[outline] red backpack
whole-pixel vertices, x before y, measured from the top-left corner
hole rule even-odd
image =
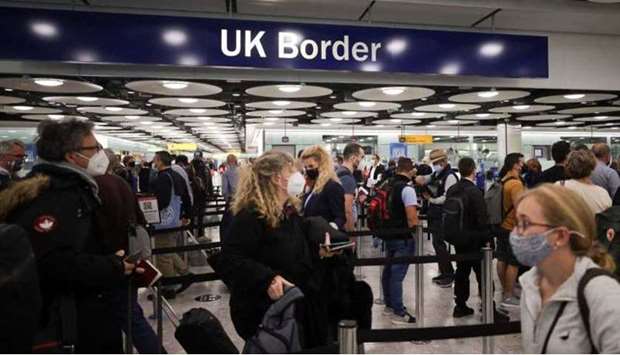
[[[390,201],[392,190],[392,184],[387,180],[382,182],[380,186],[375,187],[375,195],[368,201],[367,216],[367,222],[370,230],[377,230],[385,227],[390,219]]]

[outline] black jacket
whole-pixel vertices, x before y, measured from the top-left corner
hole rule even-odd
[[[304,304],[311,304],[319,290],[319,284],[313,281],[314,270],[312,265],[318,258],[319,245],[309,240],[304,230],[303,221],[296,213],[292,213],[281,221],[280,226],[275,229],[268,228],[262,218],[255,212],[244,210],[233,216],[228,236],[223,242],[222,254],[218,264],[218,272],[231,288],[230,310],[233,323],[240,336],[245,339],[254,335],[263,315],[271,303],[266,290],[275,276],[280,275],[300,288],[305,295]],[[312,327],[309,323],[304,327]]]
[[[152,183],[150,188],[150,192],[155,194],[158,201],[158,206],[160,210],[164,209],[170,204],[172,188],[171,183],[171,179],[174,183],[174,191],[176,195],[181,197],[182,205],[181,216],[185,218],[191,217],[192,213],[192,206],[185,181],[182,176],[175,172],[170,168],[168,168],[159,172],[156,178]]]
[[[311,217],[318,216],[323,217],[326,221],[335,223],[341,231],[343,230],[346,222],[344,203],[344,190],[341,184],[330,179],[326,184],[323,189],[318,195],[311,192],[305,195],[303,200],[304,204],[304,208],[303,213],[305,217]]]
[[[466,234],[471,238],[472,242],[471,246],[463,249],[463,251],[478,251],[491,237],[490,229],[487,220],[486,206],[483,193],[474,183],[467,179],[463,178],[451,187],[446,194],[447,198],[457,195],[462,196],[463,204],[463,227]]]
[[[78,337],[77,352],[117,352],[122,349],[115,346],[120,344],[120,330],[114,327],[110,320],[109,311],[105,309],[103,291],[120,286],[125,279],[121,258],[114,255],[103,255],[103,244],[94,235],[94,214],[98,204],[98,200],[94,193],[93,186],[85,176],[67,168],[50,164],[40,164],[33,168],[28,178],[15,184],[5,191],[11,198],[2,198],[0,205],[0,216],[6,216],[8,222],[19,225],[28,233],[37,263],[43,305],[41,317],[41,328],[46,327],[54,316],[53,305],[61,295],[74,297],[76,305]]]

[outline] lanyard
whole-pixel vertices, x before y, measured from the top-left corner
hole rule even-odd
[[[553,321],[545,339],[542,351],[541,353],[544,354],[548,353],[547,352],[547,348],[550,337],[553,332],[558,321],[564,311],[565,308],[567,304],[567,302],[562,302],[558,311]]]

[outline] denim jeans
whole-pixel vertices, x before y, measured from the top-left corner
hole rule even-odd
[[[395,264],[391,265],[389,262],[384,267],[381,279],[384,297],[385,305],[393,309],[395,314],[401,316],[405,314],[405,308],[403,302],[403,289],[402,284],[408,270],[409,264]],[[405,256],[411,256],[415,254],[415,243],[412,238],[411,240],[391,240],[385,241],[386,255],[389,258]]]
[[[132,309],[131,316],[131,324],[132,342],[137,351],[142,354],[150,354],[159,353],[158,339],[156,334],[153,329],[145,318],[143,311],[137,300],[137,290],[133,289],[131,304]],[[113,290],[109,291],[110,295],[110,312],[112,312],[119,328],[126,332],[128,323],[128,290],[126,285]]]

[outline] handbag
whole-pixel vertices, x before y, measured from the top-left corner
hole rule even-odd
[[[181,223],[180,221],[181,217],[181,197],[175,194],[174,183],[173,179],[170,175],[166,173],[171,182],[171,194],[170,201],[167,207],[160,210],[160,223],[154,225],[154,229],[165,229],[179,227]]]

